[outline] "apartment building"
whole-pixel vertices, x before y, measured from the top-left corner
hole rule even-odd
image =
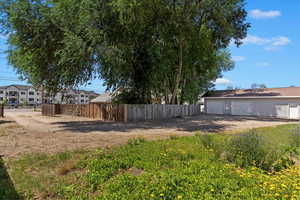
[[[95,92],[80,90],[67,90],[57,93],[55,96],[47,95],[47,93],[40,90],[35,90],[32,86],[28,85],[10,85],[8,86],[0,86],[0,103],[5,103],[12,106],[25,105],[39,105],[43,103],[60,103],[67,104],[65,103],[78,104],[86,104],[90,102],[94,98],[98,96]]]

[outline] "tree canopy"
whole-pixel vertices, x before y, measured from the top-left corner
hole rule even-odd
[[[232,41],[238,46],[246,36],[249,24],[245,22],[246,14],[243,0],[96,0],[0,0],[2,32],[9,34],[8,43],[10,47],[8,51],[9,62],[23,78],[28,79],[33,85],[41,86],[54,93],[64,88],[75,87],[86,83],[93,78],[102,78],[106,87],[110,90],[123,89],[117,100],[127,103],[151,103],[164,101],[171,104],[188,102],[194,103],[202,91],[211,86],[213,80],[221,76],[222,71],[231,70],[234,66],[227,48]]]

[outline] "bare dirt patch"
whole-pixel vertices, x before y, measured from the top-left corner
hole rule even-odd
[[[11,111],[7,111],[5,120],[0,120],[0,154],[10,157],[17,157],[23,154],[32,153],[53,153],[78,150],[82,149],[86,150],[98,148],[109,148],[113,146],[123,144],[132,138],[142,137],[146,139],[161,139],[173,136],[188,136],[192,135],[197,131],[219,132],[221,131],[247,129],[268,126],[272,126],[290,123],[296,123],[288,121],[264,118],[244,117],[224,116],[204,115],[193,117],[184,118],[155,122],[122,123],[104,122],[80,117],[64,116],[49,117],[43,116],[38,112]]]

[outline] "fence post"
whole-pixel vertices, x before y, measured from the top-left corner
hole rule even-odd
[[[124,118],[124,122],[128,122],[128,105],[126,104],[124,104],[124,109],[123,116],[124,114],[123,120]]]
[[[0,117],[2,117],[3,119],[4,115],[4,105],[2,104],[0,104]]]

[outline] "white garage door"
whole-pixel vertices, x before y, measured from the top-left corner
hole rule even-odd
[[[290,119],[298,119],[299,117],[299,110],[298,105],[290,105],[290,113],[289,111],[290,115]]]
[[[207,104],[207,113],[210,114],[224,114],[224,101],[208,101]]]
[[[279,118],[289,118],[289,105],[276,105],[275,107],[276,113],[276,117]]]
[[[232,102],[232,115],[254,115],[253,108],[253,104],[250,102]]]

